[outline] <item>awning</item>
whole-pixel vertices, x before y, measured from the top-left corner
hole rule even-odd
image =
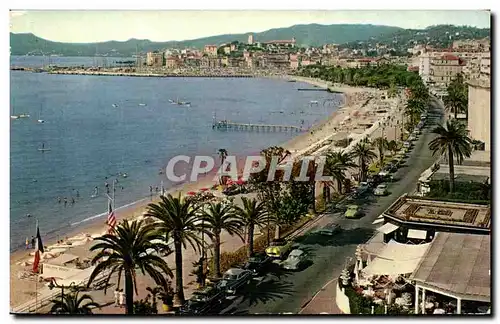
[[[427,231],[423,230],[419,230],[409,229],[408,231],[407,238],[423,239],[425,240],[427,236]]]
[[[385,220],[382,218],[378,218],[376,219],[371,223],[373,224],[377,224],[382,222]]]
[[[386,234],[392,233],[394,231],[400,227],[391,223],[386,223],[377,229],[378,231],[383,233]]]
[[[427,243],[418,245],[408,244],[404,244],[391,240],[383,249],[374,260],[361,271],[367,275],[395,275],[412,273],[417,267],[421,259],[429,247],[431,243]]]
[[[80,257],[70,254],[63,254],[58,257],[54,259],[49,262],[50,264],[63,266],[68,263],[74,261],[78,259]]]

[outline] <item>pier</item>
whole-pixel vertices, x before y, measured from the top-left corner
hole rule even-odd
[[[296,90],[300,91],[328,91],[328,89],[320,88],[300,88]]]
[[[214,129],[218,130],[222,130],[249,131],[272,132],[302,132],[307,130],[302,127],[290,125],[281,125],[263,124],[241,123],[237,123],[223,120],[221,121],[214,121],[212,127]]]

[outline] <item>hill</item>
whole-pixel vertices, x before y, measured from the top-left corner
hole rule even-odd
[[[130,56],[137,51],[142,52],[171,48],[185,48],[189,47],[200,48],[208,44],[214,44],[219,45],[233,41],[246,42],[250,32],[242,34],[230,34],[213,36],[191,40],[160,42],[132,39],[123,42],[113,41],[94,43],[65,43],[49,41],[32,34],[10,34],[11,55],[40,54],[60,54],[66,56],[93,56],[97,53],[120,56]],[[262,42],[280,39],[290,39],[294,36],[299,46],[318,46],[328,43],[340,44],[355,41],[364,41],[383,35],[390,34],[404,30],[398,27],[356,24],[352,25],[343,24],[331,25],[308,24],[306,25],[296,25],[284,28],[277,28],[258,33],[253,33],[255,41]]]

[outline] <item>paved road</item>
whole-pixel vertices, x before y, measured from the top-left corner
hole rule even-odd
[[[312,233],[301,237],[296,240],[312,257],[314,263],[302,271],[293,273],[279,273],[275,275],[267,276],[261,283],[253,283],[239,296],[232,301],[230,305],[223,310],[221,314],[233,314],[294,313],[298,313],[327,282],[339,276],[348,257],[354,256],[356,246],[366,242],[374,233],[375,228],[381,225],[371,223],[399,197],[403,194],[414,190],[420,174],[437,160],[428,149],[428,143],[435,136],[429,132],[436,123],[442,120],[441,108],[434,102],[430,109],[437,114],[437,118],[430,118],[421,135],[410,153],[405,166],[398,170],[394,176],[397,181],[389,184],[390,195],[383,197],[370,196],[357,203],[363,207],[364,217],[357,220],[347,219],[340,213],[326,215],[330,223],[339,223],[344,230],[330,240]]]

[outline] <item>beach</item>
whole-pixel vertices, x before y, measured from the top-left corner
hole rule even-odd
[[[298,81],[305,82],[320,87],[329,88],[335,92],[343,93],[345,97],[345,104],[332,114],[303,133],[282,144],[282,146],[291,152],[293,157],[297,157],[301,155],[309,155],[329,149],[335,149],[333,142],[349,137],[355,140],[372,133],[381,132],[374,127],[368,127],[362,123],[374,125],[388,114],[390,110],[380,113],[375,113],[380,107],[379,101],[385,92],[372,89],[357,88],[340,86],[331,86],[320,80],[292,77]],[[10,297],[11,309],[35,299],[35,285],[42,290],[42,283],[35,284],[33,278],[19,279],[19,273],[29,271],[31,266],[21,265],[22,262],[32,260],[33,256],[29,255],[32,250],[18,250],[10,255],[10,279],[11,284]],[[107,228],[105,224],[106,217],[101,217],[83,223],[76,227],[67,234],[65,240],[74,241],[78,238],[95,237],[105,232]],[[154,195],[151,199],[147,198],[130,206],[116,210],[115,213],[118,221],[135,219],[143,214],[147,205],[158,200],[158,196]],[[198,191],[203,188],[210,188],[214,183],[212,174],[196,182],[187,183],[166,192],[175,195],[180,193],[185,194],[191,191]],[[65,253],[77,256],[80,260],[89,259],[93,256],[88,251],[93,242],[89,239],[84,244],[70,247]],[[184,251],[184,285],[195,279],[188,274],[192,269],[191,262],[199,257],[191,248]],[[222,251],[231,251],[244,244],[239,238],[231,237],[224,232],[222,239]],[[139,299],[145,297],[145,287],[152,284],[152,279],[140,275],[138,282]],[[173,254],[167,257],[167,262],[172,268],[174,265]],[[114,297],[109,291],[106,296],[97,297],[110,300]],[[50,247],[56,241],[44,241],[44,245]],[[91,293],[101,295],[102,291]],[[189,297],[189,291],[186,291],[186,297]],[[110,310],[104,310],[105,314]]]

